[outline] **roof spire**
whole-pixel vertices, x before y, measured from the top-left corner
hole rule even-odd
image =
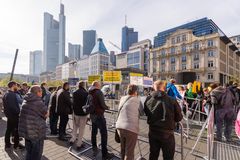
[[[127,15],[125,13],[125,26],[127,26]]]

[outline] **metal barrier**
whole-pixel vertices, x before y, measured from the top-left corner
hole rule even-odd
[[[214,106],[212,106],[209,116],[208,121],[207,136],[207,148],[208,160],[211,160],[213,157],[213,150],[214,134]]]

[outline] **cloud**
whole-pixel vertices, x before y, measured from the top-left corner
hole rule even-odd
[[[239,34],[240,18],[239,20],[240,10],[239,0],[230,0],[226,1],[212,0],[167,0],[118,0],[62,0],[65,5],[66,25],[66,49],[68,42],[77,43],[82,43],[82,31],[85,29],[96,29],[98,36],[103,38],[106,46],[108,50],[117,50],[107,42],[112,41],[121,47],[121,29],[124,25],[124,15],[127,14],[127,26],[136,28],[134,29],[139,32],[139,40],[147,38],[153,40],[153,37],[159,32],[195,20],[199,18],[208,17],[214,21],[223,31],[228,36]],[[19,48],[19,58],[17,62],[16,72],[23,73],[28,73],[29,60],[29,52],[32,50],[42,50],[43,46],[43,13],[46,12],[53,14],[55,19],[58,19],[59,9],[59,0],[43,0],[39,1],[25,0],[18,1],[16,0],[0,1],[0,17],[1,21],[0,32],[1,37],[0,42],[0,72],[9,72],[11,69],[13,58],[12,58],[16,48]]]

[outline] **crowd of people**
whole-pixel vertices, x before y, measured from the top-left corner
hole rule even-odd
[[[34,85],[30,87],[25,83],[21,85],[11,80],[8,84],[8,91],[4,94],[0,92],[0,106],[3,106],[5,115],[7,118],[7,127],[5,135],[5,149],[11,149],[11,136],[14,143],[14,149],[26,149],[26,160],[40,160],[42,156],[44,144],[44,140],[46,137],[46,120],[49,119],[51,135],[56,135],[60,141],[68,141],[70,145],[76,144],[77,150],[81,150],[84,146],[83,139],[84,132],[87,121],[91,121],[92,126],[91,135],[91,140],[94,157],[98,154],[97,138],[98,130],[100,130],[102,159],[111,159],[114,155],[109,153],[107,148],[108,140],[108,136],[106,120],[104,114],[108,107],[105,102],[104,95],[101,90],[101,83],[97,81],[93,82],[89,89],[85,81],[80,81],[76,90],[71,95],[69,83],[65,82],[62,86],[54,87],[48,87],[46,82],[39,85]],[[126,95],[121,97],[118,110],[115,138],[120,143],[121,153],[121,159],[126,160],[134,160],[134,152],[139,133],[139,122],[140,116],[146,115],[149,128],[149,133],[148,133],[150,149],[149,160],[157,160],[159,156],[160,150],[162,150],[164,160],[170,160],[174,159],[175,147],[174,131],[179,131],[179,127],[176,123],[181,121],[188,108],[193,112],[198,103],[204,119],[206,119],[212,107],[214,107],[215,121],[217,132],[216,140],[222,141],[222,128],[225,127],[224,133],[227,142],[231,141],[232,126],[239,109],[239,100],[240,90],[237,83],[230,82],[227,86],[222,86],[216,83],[212,84],[207,88],[197,87],[196,89],[191,82],[186,86],[175,86],[176,81],[172,78],[168,83],[158,80],[154,83],[153,88],[143,104],[139,98],[139,87],[131,83],[126,90]],[[70,114],[73,118],[73,128],[70,140],[67,137],[66,129],[69,119]],[[18,142],[23,138],[25,139],[25,146]]]

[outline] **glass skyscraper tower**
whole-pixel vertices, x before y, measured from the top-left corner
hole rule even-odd
[[[121,45],[122,43],[121,48],[122,52],[127,51],[128,51],[130,46],[134,43],[138,42],[138,32],[134,31],[134,28],[129,28],[126,26],[125,25],[122,29],[122,41]]]

